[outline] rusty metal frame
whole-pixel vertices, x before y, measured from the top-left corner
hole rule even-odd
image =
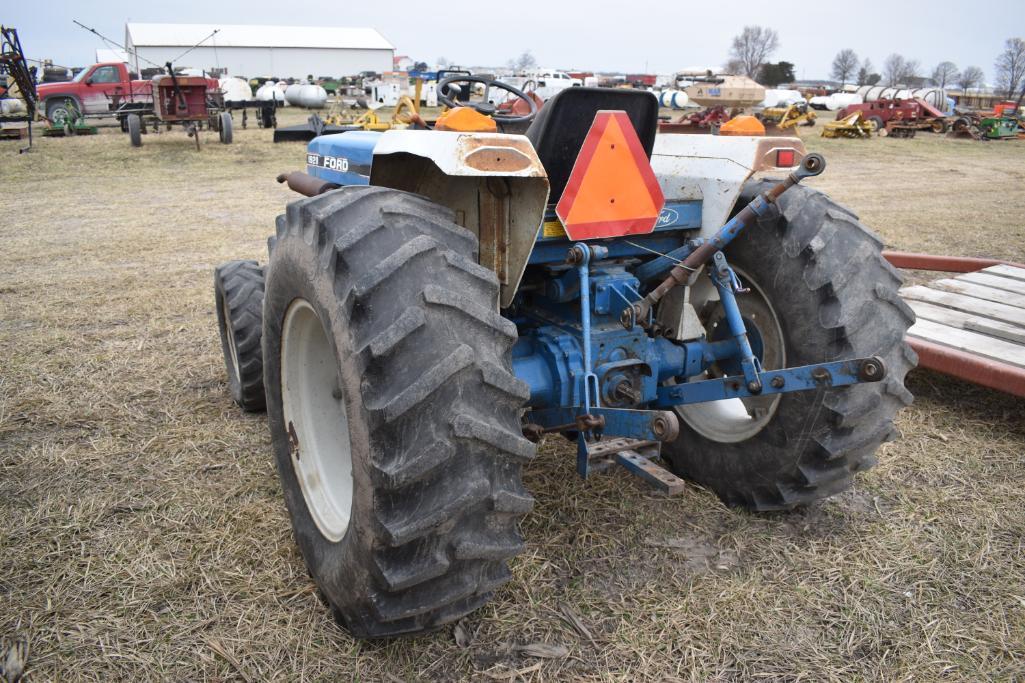
[[[988,359],[953,348],[910,336],[906,340],[919,356],[919,367],[926,368],[982,386],[1025,398],[1025,369]],[[907,269],[962,273],[973,272],[997,265],[1007,265],[1025,269],[1025,264],[996,259],[938,255],[893,251],[884,251],[883,256],[895,267]]]
[[[949,256],[884,250],[883,255],[894,267],[906,269],[964,273],[972,272],[996,265],[1007,265],[1025,269],[1025,264],[996,259],[956,256]]]

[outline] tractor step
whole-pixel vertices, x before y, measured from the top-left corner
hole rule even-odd
[[[685,482],[668,470],[652,461],[660,455],[660,445],[658,441],[622,438],[613,438],[587,444],[589,459],[589,470],[593,472],[606,471],[614,465],[620,465],[629,472],[639,477],[665,495],[677,495],[685,490]]]

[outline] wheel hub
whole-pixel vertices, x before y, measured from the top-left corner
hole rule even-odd
[[[732,399],[675,407],[676,411],[682,420],[705,438],[722,443],[733,443],[746,440],[754,436],[770,422],[779,404],[780,394],[770,396]],[[775,311],[756,282],[742,270],[731,264],[732,268],[750,291],[736,298],[755,353],[766,370],[786,367],[786,352],[781,328]],[[707,336],[711,339],[725,338],[729,335],[717,291],[708,277],[700,277],[690,290],[690,303],[694,308]],[[718,364],[701,375],[688,379],[694,381],[740,374],[739,364],[726,361]],[[660,312],[660,319],[677,320],[683,317],[683,299],[664,302],[668,304],[675,303],[674,310]]]

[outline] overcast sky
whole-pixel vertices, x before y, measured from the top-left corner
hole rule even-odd
[[[1025,0],[987,0],[975,4],[948,0],[871,2],[832,0],[800,1],[746,0],[708,1],[667,0],[575,1],[505,0],[494,2],[459,0],[333,0],[225,0],[164,3],[115,0],[84,2],[80,0],[10,1],[0,13],[0,22],[17,28],[28,58],[52,58],[56,64],[79,66],[91,63],[100,41],[72,23],[73,17],[122,43],[125,21],[151,22],[363,26],[377,28],[401,53],[432,64],[440,57],[461,65],[501,65],[525,50],[532,51],[540,66],[580,70],[669,73],[684,67],[725,63],[732,37],[748,24],[769,26],[779,33],[781,47],[772,59],[794,62],[798,79],[827,78],[834,53],[848,47],[871,59],[878,72],[888,53],[899,52],[922,63],[924,76],[940,61],[951,60],[961,68],[973,64],[983,69],[989,82],[993,81],[993,64],[1006,37],[1025,36]]]

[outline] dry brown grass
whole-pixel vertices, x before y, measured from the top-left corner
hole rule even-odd
[[[14,143],[0,146],[6,205],[0,233],[0,636],[29,638],[31,680],[492,680],[843,680],[1022,679],[1025,675],[1025,482],[1023,402],[920,371],[909,379],[918,401],[899,417],[904,438],[883,448],[878,468],[859,478],[855,489],[804,512],[764,517],[731,510],[697,487],[672,500],[658,497],[622,472],[580,483],[566,450],[551,443],[526,473],[539,504],[524,524],[528,551],[513,562],[514,581],[462,625],[470,643],[457,646],[451,628],[420,638],[383,643],[356,642],[335,626],[317,597],[292,542],[262,416],[245,416],[229,402],[215,329],[211,285],[213,265],[234,257],[264,258],[264,239],[290,194],[272,181],[276,172],[301,166],[301,145],[271,145],[264,130],[237,131],[235,146],[208,145],[198,154],[181,133],[148,137],[144,149],[132,150],[121,135],[42,141],[31,155],[17,156]],[[831,167],[816,184],[855,209],[895,248],[1025,259],[1025,144],[944,141],[921,135],[914,140],[808,141],[829,156]],[[566,646],[568,655],[541,659],[515,647],[532,643]]]

